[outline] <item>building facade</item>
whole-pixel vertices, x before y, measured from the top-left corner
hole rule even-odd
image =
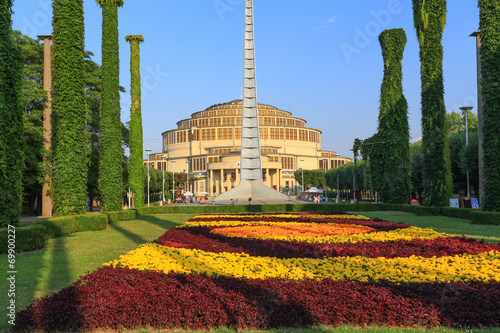
[[[195,194],[212,196],[225,192],[239,184],[240,178],[240,162],[242,107],[242,100],[235,100],[230,102],[211,106],[205,110],[192,114],[191,118],[179,121],[176,128],[162,133],[163,141],[163,152],[149,155],[149,166],[159,170],[189,173],[195,179],[189,185],[189,190]],[[265,185],[285,193],[294,194],[301,190],[300,184],[294,180],[294,171],[301,169],[329,169],[351,162],[350,158],[340,156],[334,152],[321,149],[321,131],[306,127],[306,121],[292,116],[291,112],[280,110],[271,105],[259,104],[258,109],[263,178]],[[143,164],[147,165],[148,159]]]

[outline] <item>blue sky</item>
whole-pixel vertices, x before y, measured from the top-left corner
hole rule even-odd
[[[421,136],[420,113],[420,70],[418,43],[413,25],[411,0],[315,0],[309,1],[287,0],[254,0],[258,102],[273,105],[307,121],[309,126],[323,131],[323,148],[339,152],[343,156],[351,156],[350,149],[355,138],[365,139],[375,133],[377,126],[380,86],[383,75],[383,64],[378,36],[383,29],[402,28],[406,31],[408,41],[403,58],[403,80],[404,92],[409,104],[409,119],[412,142]],[[243,72],[244,0],[125,0],[125,6],[119,10],[120,56],[121,65],[120,82],[128,91],[130,87],[129,60],[129,45],[124,41],[127,34],[142,34],[146,40],[141,46],[141,67],[143,82],[143,105],[144,148],[150,148],[155,152],[161,152],[161,133],[176,127],[176,122],[190,117],[192,113],[203,110],[211,105],[239,98]],[[468,36],[479,27],[479,13],[476,1],[466,0],[448,1],[448,18],[443,37],[444,57],[445,101],[447,112],[458,111],[459,106],[473,106],[475,114],[477,104],[475,39]],[[13,28],[35,39],[37,34],[51,34],[51,0],[14,0]],[[96,62],[101,62],[101,10],[94,0],[84,0],[86,36],[86,49],[94,52]],[[130,96],[122,93],[122,121],[129,120]]]

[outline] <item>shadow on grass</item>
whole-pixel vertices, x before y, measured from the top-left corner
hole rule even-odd
[[[179,226],[186,221],[178,222],[173,220],[167,219],[158,218],[157,216],[151,215],[140,215],[137,220],[147,222],[162,228],[166,231],[178,226]],[[191,214],[186,214],[189,215],[193,215]]]
[[[119,232],[132,241],[138,244],[142,244],[148,242],[147,240],[142,237],[123,228],[113,223],[108,225],[110,226],[109,227]]]

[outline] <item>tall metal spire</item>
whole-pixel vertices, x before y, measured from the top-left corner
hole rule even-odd
[[[259,132],[256,81],[255,49],[254,34],[253,0],[245,0],[245,18],[244,63],[244,79],[243,106],[241,158],[241,180],[249,180],[262,179],[260,141]]]
[[[258,118],[258,110],[256,86],[256,74],[255,53],[254,30],[253,0],[245,0],[245,28],[244,51],[244,72],[243,95],[242,129],[241,148],[241,179],[239,185],[232,189],[216,197],[214,201],[218,201],[248,197],[281,199],[286,200],[287,196],[265,185],[263,181],[261,159],[260,138]]]

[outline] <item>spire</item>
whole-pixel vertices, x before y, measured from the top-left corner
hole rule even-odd
[[[249,180],[262,179],[261,158],[259,130],[257,101],[255,51],[254,34],[253,0],[245,0],[245,37],[244,60],[243,108],[242,131],[241,166],[241,180]]]
[[[232,189],[216,197],[214,201],[220,201],[238,198],[270,198],[286,200],[287,196],[265,185],[263,181],[261,159],[260,138],[258,118],[258,109],[256,87],[256,73],[255,54],[254,31],[253,0],[245,0],[245,25],[244,48],[244,68],[242,126],[241,149],[241,165],[240,169],[241,179],[239,185]]]

